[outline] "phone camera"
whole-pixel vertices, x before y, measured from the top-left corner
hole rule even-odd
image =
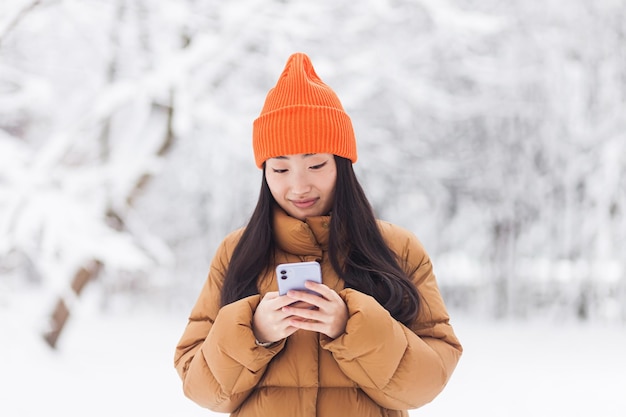
[[[281,275],[281,279],[286,280],[287,279],[287,275]]]

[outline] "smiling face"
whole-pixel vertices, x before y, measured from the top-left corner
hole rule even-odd
[[[303,220],[308,217],[327,215],[332,209],[337,172],[335,160],[332,154],[298,154],[275,157],[267,160],[265,172],[266,180],[272,195],[278,204],[291,216]]]

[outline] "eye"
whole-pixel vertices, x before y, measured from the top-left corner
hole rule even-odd
[[[287,169],[278,169],[274,168],[271,170],[275,173],[279,173],[278,174],[284,173],[288,171]]]
[[[323,163],[311,166],[310,169],[314,170],[318,170],[324,167],[327,163],[327,161],[323,162]]]

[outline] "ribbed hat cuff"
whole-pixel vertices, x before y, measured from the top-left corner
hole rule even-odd
[[[255,120],[253,124],[253,149],[257,166],[261,168],[266,160],[273,157],[293,154],[308,153],[329,153],[349,159],[354,163],[357,159],[356,142],[351,121],[348,115],[340,109],[331,107],[304,105],[295,105],[281,108],[264,114]]]

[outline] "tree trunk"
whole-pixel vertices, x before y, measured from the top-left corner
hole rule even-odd
[[[50,330],[44,333],[43,337],[50,347],[55,349],[59,338],[70,315],[70,307],[64,297],[60,296],[50,317],[51,323]],[[166,131],[161,145],[156,152],[158,156],[164,156],[171,148],[175,140],[175,134],[173,128],[174,106],[174,92],[171,90],[169,106],[153,105],[153,111],[164,111],[166,120]],[[103,265],[98,260],[92,260],[84,267],[80,268],[74,276],[71,285],[71,289],[76,296],[79,296],[86,284],[97,277]],[[108,224],[118,230],[123,230],[126,228],[123,215],[110,208],[106,214]],[[146,174],[139,179],[129,194],[127,200],[127,204],[131,206],[135,198],[139,195],[142,188],[145,187],[151,177]]]
[[[50,328],[43,334],[43,338],[52,349],[56,348],[59,337],[70,315],[70,307],[68,301],[65,296],[59,296],[50,318]],[[71,286],[72,293],[71,298],[80,296],[84,288],[88,282],[96,278],[102,267],[101,263],[97,261],[91,261],[85,266],[79,269],[72,279]]]

